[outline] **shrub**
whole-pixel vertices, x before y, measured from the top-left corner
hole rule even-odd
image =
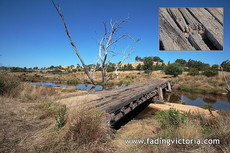
[[[169,65],[164,68],[164,71],[166,75],[173,75],[174,77],[178,76],[178,75],[183,73],[184,70],[182,66],[178,63],[173,63]]]
[[[187,63],[186,60],[182,59],[178,59],[174,62],[177,63],[181,64],[180,65],[184,67]]]
[[[204,75],[208,77],[210,77],[218,75],[218,71],[214,69],[208,68],[209,69],[205,69],[203,72],[203,76]]]
[[[221,64],[221,66],[222,66],[224,71],[230,72],[230,60],[225,60],[227,61],[223,61]]]
[[[56,124],[59,130],[61,128],[65,125],[65,119],[67,108],[66,110],[66,105],[62,105],[57,111],[57,115],[55,116]]]
[[[163,128],[166,128],[170,126],[174,126],[178,127],[181,123],[183,123],[186,117],[184,114],[182,114],[178,111],[176,109],[170,108],[170,110],[162,111],[156,113],[156,116],[158,120],[161,124],[162,129]]]
[[[63,150],[64,148],[65,152],[104,152],[102,148],[100,147],[105,148],[107,147],[102,145],[109,141],[108,140],[110,129],[106,125],[104,122],[104,117],[103,113],[96,110],[89,110],[89,108],[77,108],[79,109],[74,109],[70,110],[64,127],[61,131],[59,135],[60,141],[58,144],[60,146],[55,146],[57,150],[54,152],[61,152],[60,149]]]
[[[139,63],[136,67],[136,70],[141,70],[142,69],[142,65],[140,64]]]
[[[195,68],[190,68],[188,74],[189,75],[194,76],[199,75],[199,70]]]
[[[15,97],[19,94],[21,82],[19,78],[10,76],[5,74],[0,74],[0,95],[6,95]]]
[[[67,83],[69,85],[75,85],[79,84],[78,80],[68,80]]]

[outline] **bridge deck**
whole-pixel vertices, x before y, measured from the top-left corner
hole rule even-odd
[[[163,100],[162,94],[162,90],[164,89],[169,90],[171,89],[171,83],[170,81],[162,80],[156,80],[152,81],[148,81],[144,83],[136,83],[123,87],[119,87],[116,89],[103,91],[103,97],[96,99],[92,100],[86,104],[91,107],[105,112],[111,116],[111,118],[110,123],[113,124],[124,116],[131,111],[132,111],[138,106],[146,101],[146,100],[151,99],[154,101],[158,101]]]

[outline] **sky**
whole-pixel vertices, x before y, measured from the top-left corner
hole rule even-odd
[[[230,59],[229,55],[230,46],[229,42],[230,30],[230,1],[228,0],[115,0],[54,0],[61,8],[72,38],[79,52],[86,64],[91,64],[95,63],[97,56],[99,47],[97,41],[102,37],[104,30],[103,22],[107,22],[108,29],[110,20],[114,21],[125,18],[129,16],[129,22],[123,24],[116,35],[129,34],[135,39],[142,39],[136,43],[127,38],[120,40],[113,49],[118,53],[110,62],[118,63],[123,57],[123,51],[126,50],[126,54],[132,48],[134,48],[134,52],[124,63],[134,62],[136,56],[142,57],[149,56],[159,56],[166,64],[169,60],[172,64],[177,59],[183,59],[187,60],[191,59],[200,61],[211,64],[220,64],[224,61]],[[0,0],[0,66],[37,67],[48,67],[52,65],[56,66],[61,65],[74,65],[81,64],[73,49],[67,36],[61,19],[50,0]],[[159,7],[224,7],[224,51],[159,51],[159,34],[158,25]]]

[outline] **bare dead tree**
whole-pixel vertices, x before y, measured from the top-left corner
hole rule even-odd
[[[123,58],[116,66],[115,71],[114,71],[117,78],[118,80],[119,76],[118,72],[117,72],[120,67],[125,60],[133,53],[133,47],[127,55],[125,55],[125,50],[123,54]]]
[[[95,77],[95,73],[98,69],[97,70],[98,63],[100,58],[98,56],[97,59],[93,67],[93,80]]]
[[[53,0],[52,1],[52,2],[55,8],[62,19],[63,23],[64,24],[67,35],[70,41],[72,46],[74,49],[76,53],[76,54],[80,60],[82,64],[82,65],[84,68],[84,70],[89,79],[91,80],[92,84],[96,85],[94,84],[96,84],[92,77],[91,76],[88,70],[87,69],[87,68],[77,49],[70,35],[68,28],[64,19],[64,17],[60,7],[58,5],[57,7]]]
[[[102,80],[105,85],[107,81],[106,75],[106,71],[109,63],[112,57],[114,57],[116,54],[116,52],[110,50],[111,46],[112,46],[116,43],[121,39],[125,37],[127,37],[134,41],[135,42],[139,41],[139,39],[137,40],[133,39],[130,35],[126,34],[124,34],[120,36],[116,37],[116,33],[119,27],[124,23],[128,21],[129,17],[126,18],[122,20],[115,21],[113,24],[112,19],[110,21],[111,30],[109,31],[107,30],[107,26],[105,22],[104,23],[104,32],[103,36],[100,41],[99,43],[98,41],[99,47],[99,51],[98,55],[101,61],[102,65],[101,64]],[[108,54],[108,53],[112,53],[112,55],[108,58]],[[108,59],[107,61],[107,57]]]
[[[223,71],[223,70],[222,66],[220,66],[224,79],[227,86],[226,91],[227,89],[228,94],[230,94],[230,88],[228,84],[227,80]]]

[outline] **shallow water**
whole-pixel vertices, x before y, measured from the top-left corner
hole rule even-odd
[[[57,84],[50,82],[32,82],[29,84],[36,85],[46,86],[55,87],[59,87],[70,88],[74,88],[82,90],[86,90],[88,91],[92,89],[92,85],[88,84],[89,85],[85,84],[80,84],[75,86],[73,85]],[[99,91],[103,89],[103,87],[101,86],[95,86],[94,90],[97,91]]]
[[[180,103],[188,105],[198,106],[199,107],[206,106],[210,106],[214,108],[214,109],[221,110],[230,110],[230,97],[224,96],[220,96],[208,94],[200,94],[181,92],[174,92],[176,93],[164,94],[164,100],[168,102],[176,103]]]

